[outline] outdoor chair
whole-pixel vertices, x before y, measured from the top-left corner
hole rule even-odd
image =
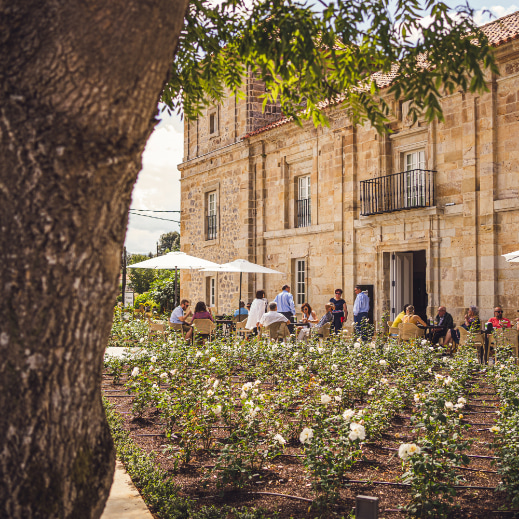
[[[185,336],[185,334],[183,329],[183,325],[179,323],[171,323],[171,321],[169,324],[171,331],[172,329],[175,333],[180,332],[180,333],[183,339]]]
[[[233,321],[236,323],[243,322],[241,321],[245,321],[248,319],[248,315],[246,314],[240,314],[238,315],[233,317]]]
[[[330,334],[331,327],[331,323],[326,323],[326,324],[320,327],[316,327],[312,329],[312,334],[323,339],[323,340],[329,338]]]
[[[482,359],[483,355],[485,341],[484,334],[470,332],[460,325],[459,330],[460,336],[460,340],[459,344],[462,345],[469,344],[477,349],[478,353],[478,357],[486,363],[488,362],[488,356],[490,348],[490,344],[487,353],[486,358]]]
[[[502,347],[510,345],[513,349],[515,358],[517,359],[519,355],[519,346],[518,333],[515,328],[504,328],[502,329],[494,329],[494,336],[491,344],[494,348],[498,347]]]
[[[149,325],[149,330],[148,335],[150,339],[153,336],[161,335],[164,337],[167,329],[167,325],[166,324],[150,322]]]
[[[400,323],[398,327],[399,331],[399,340],[400,342],[404,341],[408,341],[416,338],[423,337],[425,333],[425,330],[419,327],[412,323]]]
[[[287,337],[289,337],[290,333],[286,322],[278,321],[266,327],[260,328],[260,335],[267,334],[271,339],[278,340],[283,340]]]
[[[236,335],[241,337],[246,338],[253,332],[253,330],[247,329],[245,327],[246,323],[247,322],[243,320],[243,321],[236,322]]]
[[[216,326],[214,322],[209,319],[194,319],[192,323],[193,325],[193,341],[195,341],[196,336],[201,335],[203,339],[208,338],[210,341],[215,330]]]

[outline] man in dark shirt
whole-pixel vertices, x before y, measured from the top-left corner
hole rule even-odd
[[[432,340],[432,344],[437,344],[440,338],[445,337],[447,333],[447,331],[454,328],[454,324],[452,315],[446,312],[446,307],[441,305],[438,309],[438,313],[434,320],[437,325],[445,327],[444,328],[435,330]]]

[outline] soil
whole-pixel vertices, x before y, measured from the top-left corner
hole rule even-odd
[[[214,464],[215,458],[207,451],[199,451],[188,466],[175,471],[174,462],[163,451],[168,444],[157,409],[148,409],[139,419],[133,416],[131,410],[132,396],[126,396],[122,383],[114,385],[110,376],[105,375],[103,386],[105,395],[123,417],[125,426],[135,443],[148,452],[155,451],[157,463],[171,474],[174,481],[181,487],[183,496],[198,500],[201,505],[255,506],[261,508],[273,514],[277,512],[279,518],[310,518],[319,515],[308,510],[315,496],[301,463],[301,444],[290,443],[285,446],[284,455],[277,457],[274,463],[266,466],[250,486],[239,491],[227,492],[222,496],[214,483],[204,486],[202,478]],[[379,441],[363,445],[366,461],[358,462],[350,471],[350,481],[345,483],[340,493],[340,498],[330,515],[339,517],[348,515],[355,507],[355,496],[362,495],[379,497],[379,518],[405,517],[398,509],[409,501],[409,489],[401,485],[402,465],[397,451],[400,444],[412,442],[415,438],[409,419],[412,410],[408,408],[395,417],[391,426]],[[479,519],[513,517],[513,513],[498,511],[506,502],[506,494],[494,490],[500,479],[492,458],[472,457],[468,469],[459,469],[469,489],[458,489],[455,502],[460,508],[448,516],[456,519],[475,518]],[[490,446],[494,435],[488,430],[494,423],[495,411],[500,407],[493,388],[478,378],[476,387],[462,412],[466,423],[472,424],[467,434],[473,441],[469,456],[495,456]],[[215,436],[227,436],[226,428],[219,428]],[[168,446],[176,446],[174,438]]]

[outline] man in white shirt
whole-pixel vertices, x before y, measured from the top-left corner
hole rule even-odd
[[[191,325],[187,324],[186,320],[191,314],[192,316],[192,311],[190,310],[186,313],[187,310],[190,304],[188,300],[184,299],[180,302],[180,305],[174,309],[170,317],[170,323],[175,324],[182,324],[182,329],[185,334],[185,339],[188,340],[192,337],[193,330]]]
[[[269,326],[273,323],[278,322],[289,322],[289,319],[277,311],[277,305],[274,301],[269,304],[269,312],[264,314],[261,318],[259,322],[260,327],[265,327]]]

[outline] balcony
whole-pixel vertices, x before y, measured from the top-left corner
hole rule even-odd
[[[209,215],[206,217],[207,221],[207,240],[215,240],[217,236],[217,215]]]
[[[311,225],[311,199],[309,198],[297,200],[297,227],[307,227]]]
[[[435,171],[419,169],[407,171],[367,180],[360,182],[361,215],[365,216],[434,206],[434,177]]]

